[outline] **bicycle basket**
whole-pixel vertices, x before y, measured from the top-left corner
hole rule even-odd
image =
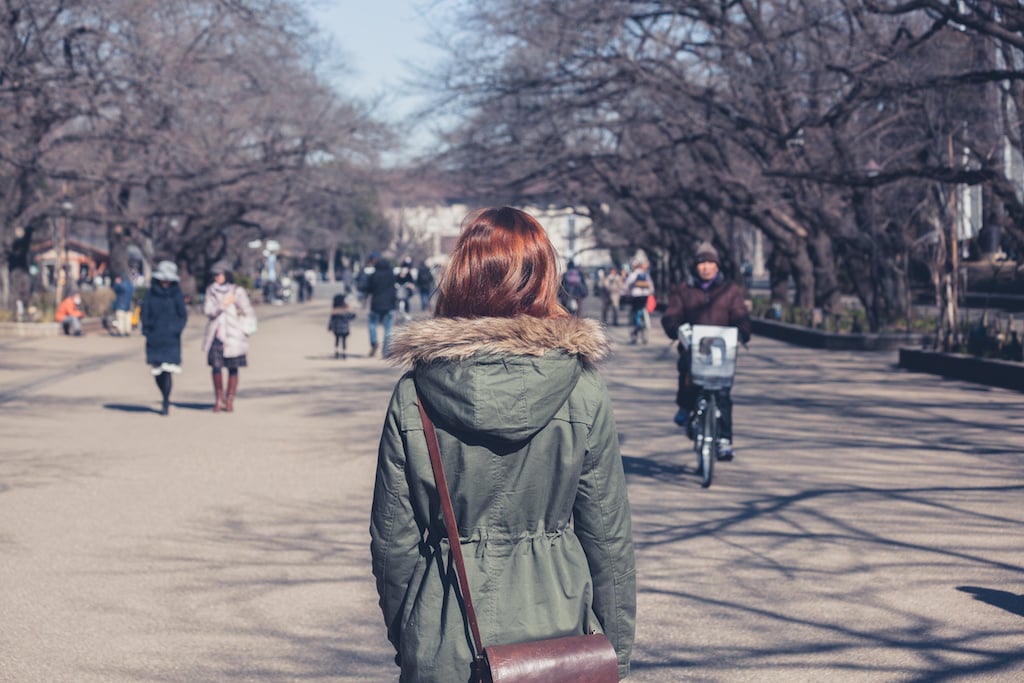
[[[709,325],[694,325],[692,330],[691,353],[691,376],[694,383],[704,386],[725,387],[731,386],[735,372],[738,337],[738,328]]]

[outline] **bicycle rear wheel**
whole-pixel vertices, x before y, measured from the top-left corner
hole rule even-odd
[[[709,398],[703,417],[702,431],[702,439],[698,456],[702,479],[701,484],[703,488],[709,487],[712,481],[714,465],[718,454],[718,444],[717,403],[713,393]]]

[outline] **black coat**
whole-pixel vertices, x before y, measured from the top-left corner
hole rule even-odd
[[[328,325],[327,329],[336,335],[347,336],[350,332],[350,321],[356,317],[356,314],[346,309],[333,309]]]
[[[179,284],[174,283],[165,288],[159,282],[154,281],[148,291],[141,306],[140,321],[142,332],[146,339],[146,362],[152,365],[164,363],[181,364],[181,334],[187,323],[187,310]]]
[[[367,294],[371,298],[370,309],[376,313],[384,313],[393,310],[397,307],[397,300],[396,279],[389,262],[382,259],[375,264],[375,271],[369,278],[367,286]]]

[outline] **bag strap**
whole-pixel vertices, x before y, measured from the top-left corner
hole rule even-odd
[[[441,459],[439,446],[434,425],[424,408],[423,400],[417,391],[417,401],[440,502],[450,547],[455,565],[459,587],[464,602],[476,653],[475,657],[479,662],[483,657],[483,647],[478,624],[470,593],[461,546],[460,537],[455,518],[449,490]]]

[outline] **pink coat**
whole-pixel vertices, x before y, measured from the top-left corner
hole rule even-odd
[[[222,288],[214,284],[207,288],[204,301],[204,310],[207,320],[203,344],[203,352],[208,352],[217,336],[218,328],[223,330],[222,339],[224,346],[224,358],[232,358],[247,355],[249,344],[248,338],[240,316],[251,316],[255,321],[255,313],[244,288],[232,285]],[[225,307],[223,300],[232,290],[237,298],[234,303]]]

